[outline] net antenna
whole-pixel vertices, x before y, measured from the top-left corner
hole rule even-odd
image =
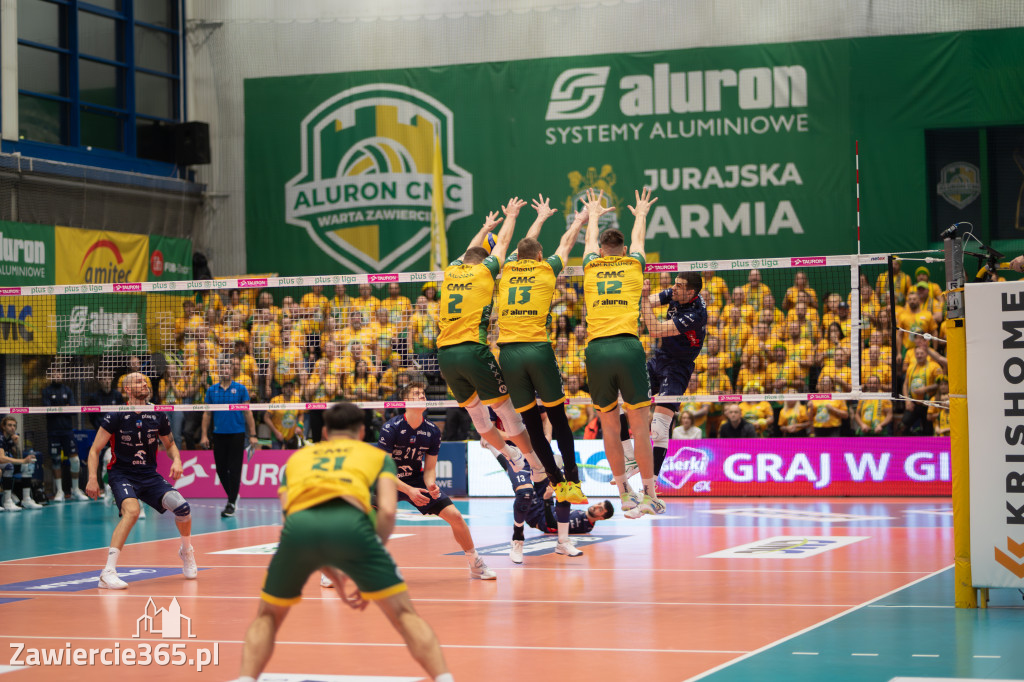
[[[954,599],[957,608],[978,608],[977,592],[972,586],[970,539],[970,494],[968,482],[969,464],[969,444],[967,402],[966,357],[966,332],[964,324],[964,287],[965,281],[963,240],[968,236],[974,237],[969,231],[960,236],[960,228],[970,223],[956,223],[941,233],[945,249],[947,318],[951,324],[947,334],[947,351],[950,392],[950,408],[953,518],[954,526],[955,576]]]

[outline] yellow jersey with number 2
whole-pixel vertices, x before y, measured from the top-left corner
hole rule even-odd
[[[586,309],[587,335],[588,343],[594,339],[624,334],[638,335],[638,326],[645,260],[640,253],[635,252],[625,256],[613,256],[601,257],[591,252],[584,256],[584,293]]]
[[[439,334],[436,347],[441,348],[466,342],[487,343],[487,331],[493,299],[495,279],[500,269],[497,259],[489,256],[478,264],[465,264],[459,260],[454,261],[445,269],[440,298]]]

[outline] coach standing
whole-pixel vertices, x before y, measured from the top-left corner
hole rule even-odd
[[[227,503],[221,514],[222,518],[232,517],[236,510],[236,504],[241,482],[246,431],[248,430],[250,444],[255,447],[257,439],[254,418],[249,410],[204,412],[202,418],[200,448],[210,448],[209,427],[213,420],[213,451],[217,473],[227,496]],[[230,360],[221,360],[218,365],[219,383],[209,387],[204,398],[207,404],[237,404],[248,403],[250,399],[247,389],[241,384],[233,380]]]

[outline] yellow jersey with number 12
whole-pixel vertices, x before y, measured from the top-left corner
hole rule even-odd
[[[519,260],[513,255],[506,261],[499,284],[497,300],[498,315],[497,319],[499,331],[498,344],[518,342],[549,342],[550,311],[557,277],[565,265],[560,256],[554,255],[540,261],[531,259]]]
[[[318,442],[300,449],[289,458],[285,466],[278,492],[288,490],[284,511],[289,514],[316,506],[337,498],[344,498],[369,515],[371,511],[370,500],[379,478],[390,477],[397,480],[396,466],[390,454],[364,442],[344,438]]]
[[[452,262],[445,270],[440,295],[439,333],[436,347],[441,348],[466,342],[487,343],[487,331],[493,299],[495,278],[501,268],[496,258],[489,256],[478,264],[465,264],[458,260]]]
[[[586,309],[587,335],[588,343],[594,339],[624,334],[638,336],[638,326],[645,260],[641,254],[635,252],[625,256],[613,256],[601,257],[590,252],[584,256],[584,293]]]

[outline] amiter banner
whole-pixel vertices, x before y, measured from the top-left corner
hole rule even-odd
[[[1015,72],[1024,82],[1024,30],[1008,30],[604,55],[382,71],[249,79],[245,84],[247,258],[249,271],[295,274],[426,270],[433,194],[442,191],[451,254],[461,253],[487,213],[512,197],[549,196],[563,213],[550,221],[540,239],[552,249],[589,188],[602,189],[615,207],[601,226],[631,228],[633,190],[648,185],[659,199],[650,215],[646,250],[664,260],[721,259],[854,253],[857,249],[855,140],[861,143],[862,198],[873,219],[864,223],[866,250],[918,249],[928,238],[928,182],[924,130],[1022,119],[1024,98],[1009,98],[985,84],[990,71]],[[434,187],[434,155],[440,154],[442,187]],[[532,218],[527,209],[522,233]]]
[[[71,228],[57,226],[55,230],[56,252],[56,284],[62,285],[85,283],[99,284],[108,283],[141,282],[147,281],[150,257],[148,236],[125,233]]]

